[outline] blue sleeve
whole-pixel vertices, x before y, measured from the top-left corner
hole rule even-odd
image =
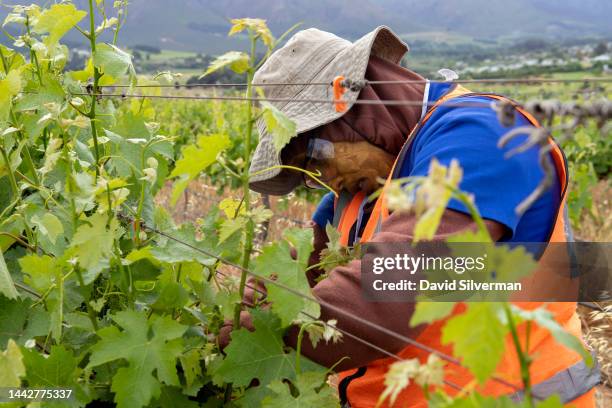
[[[313,221],[321,227],[325,228],[327,224],[333,222],[334,206],[334,199],[335,197],[333,193],[330,192],[323,196],[317,207],[312,217]]]
[[[498,140],[512,128],[503,128],[492,109],[477,107],[465,107],[457,108],[439,107],[419,132],[403,162],[399,177],[428,175],[431,160],[435,158],[447,167],[453,159],[457,159],[463,170],[463,177],[460,186],[460,190],[473,194],[478,208],[483,217],[503,224],[514,234],[520,219],[515,212],[515,207],[535,189],[544,175],[539,163],[537,146],[506,159],[504,154],[526,140],[527,135],[523,134],[512,140],[503,150],[497,147]],[[447,207],[468,214],[467,208],[454,198]],[[490,98],[457,98],[457,103],[480,101],[490,104]],[[515,126],[526,126],[530,123],[521,115],[517,113]]]

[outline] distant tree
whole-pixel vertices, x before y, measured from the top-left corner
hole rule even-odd
[[[547,49],[550,47],[550,44],[545,40],[538,38],[532,38],[523,40],[513,45],[512,49],[519,52],[528,52],[539,51]]]
[[[142,51],[148,53],[159,54],[161,53],[161,49],[157,47],[148,45],[141,44],[137,44],[132,47],[132,49]]]
[[[598,43],[598,44],[593,51],[593,55],[595,56],[599,56],[600,55],[605,54],[608,52],[608,48],[606,43],[602,41],[603,42]]]

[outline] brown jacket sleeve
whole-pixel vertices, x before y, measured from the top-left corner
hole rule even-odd
[[[326,321],[332,319],[337,320],[337,327],[392,353],[397,353],[407,345],[402,341],[387,335],[361,322],[362,318],[406,337],[415,338],[424,327],[411,328],[408,323],[414,311],[414,302],[371,302],[363,299],[360,286],[361,266],[359,259],[346,265],[332,269],[328,277],[313,287],[313,294],[316,298],[343,310],[346,314],[338,312],[322,305],[320,320]],[[348,357],[335,369],[344,370],[359,367],[387,355],[346,335],[337,344],[320,342],[315,349],[305,334],[302,344],[302,354],[320,364],[329,368],[344,357]],[[412,242],[413,232],[417,220],[413,214],[395,212],[383,222],[381,231],[373,236],[372,242]],[[450,235],[468,229],[475,229],[475,225],[469,215],[446,209],[434,240],[442,241]],[[485,221],[493,240],[499,240],[505,232],[505,227],[494,221]],[[295,348],[299,327],[293,326],[288,330],[284,343]],[[243,325],[248,328],[252,327],[248,313],[242,313]],[[315,239],[315,248],[319,250],[325,246]],[[318,262],[318,256],[316,252],[310,260]],[[221,344],[230,339],[221,339]],[[327,237],[318,234],[319,239]],[[317,238],[317,231],[315,226],[315,238]],[[349,316],[358,316],[358,320]],[[320,233],[325,231],[318,227]],[[308,279],[314,281],[314,277]]]

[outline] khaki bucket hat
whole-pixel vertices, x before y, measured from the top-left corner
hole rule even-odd
[[[266,98],[292,99],[301,101],[277,102],[270,102],[296,123],[298,135],[336,120],[347,112],[357,99],[359,92],[347,90],[343,98],[348,108],[343,112],[337,112],[333,103],[326,104],[306,102],[300,100],[333,100],[333,92],[331,84],[335,77],[341,75],[353,81],[363,80],[370,56],[375,55],[397,64],[408,50],[408,46],[387,27],[381,26],[352,43],[331,33],[312,28],[300,31],[293,35],[282,48],[277,49],[254,75],[253,83],[263,85]],[[300,184],[303,176],[298,172],[280,168],[268,169],[281,164],[281,153],[274,147],[273,136],[267,132],[264,120],[260,118],[257,123],[259,142],[254,153],[250,168],[250,189],[264,194],[277,195],[288,194]],[[266,84],[288,83],[296,85],[264,86]],[[328,82],[330,86],[315,85]]]

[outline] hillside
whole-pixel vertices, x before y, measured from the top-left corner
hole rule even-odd
[[[426,2],[414,0],[257,0],[230,0],[226,1],[194,0],[169,1],[165,0],[132,0],[130,5],[129,20],[121,36],[122,45],[146,44],[166,49],[193,51],[215,54],[231,48],[241,47],[241,39],[226,39],[229,24],[228,18],[248,16],[266,18],[275,33],[281,32],[300,20],[305,28],[313,26],[350,38],[356,38],[380,24],[386,24],[410,40],[413,34],[420,38],[423,33],[435,32],[437,36],[450,37],[462,36],[489,41],[535,36],[558,39],[591,36],[612,36],[612,24],[608,21],[612,11],[612,2],[605,0],[517,0],[510,2],[503,0],[431,0]],[[87,1],[78,0],[82,7]],[[78,36],[72,36],[72,40],[80,40]],[[0,15],[7,12],[0,9]]]

